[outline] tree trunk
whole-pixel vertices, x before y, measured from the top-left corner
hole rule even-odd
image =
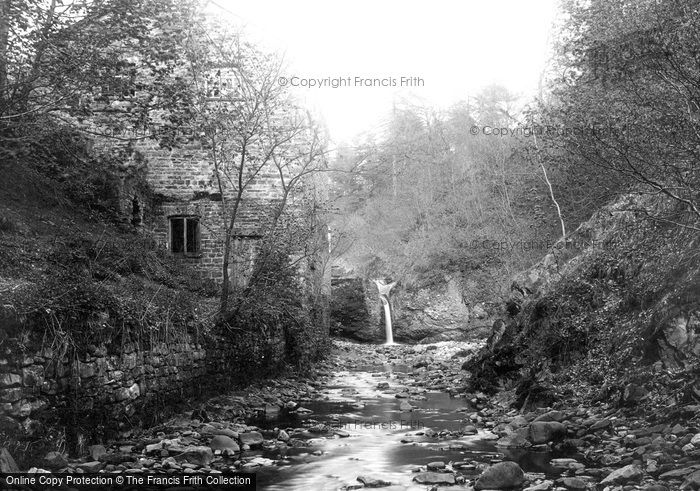
[[[229,266],[229,258],[231,247],[231,234],[227,231],[224,243],[224,254],[222,266],[223,272],[220,306],[220,312],[222,316],[227,311],[228,305],[228,300],[230,289]]]
[[[241,201],[244,188],[243,179],[243,173],[245,166],[247,155],[247,148],[244,143],[241,154],[238,171],[238,188],[228,224],[224,228],[225,235],[222,268],[222,285],[220,307],[220,315],[224,316],[228,307],[228,300],[230,292],[229,263],[229,259],[231,251],[232,236],[234,229],[239,208]],[[222,214],[226,212],[223,200],[222,202]]]
[[[9,38],[9,30],[10,0],[0,0],[0,115],[4,114],[6,110],[7,88],[7,54]]]
[[[549,189],[550,193],[550,197],[556,208],[561,228],[562,238],[566,238],[566,231],[565,224],[558,201],[556,199],[554,193],[553,188],[547,174],[546,169],[540,158],[538,142],[537,141],[536,135],[533,134],[533,139],[535,147],[537,154],[538,161],[543,172],[544,178]]]

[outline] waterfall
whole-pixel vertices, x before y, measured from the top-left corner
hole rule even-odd
[[[392,326],[391,311],[390,306],[388,301],[385,297],[381,297],[384,309],[385,319],[386,344],[389,345],[394,344],[393,337]]]
[[[386,338],[386,344],[390,345],[394,344],[393,337],[391,310],[389,302],[389,294],[391,290],[396,284],[395,282],[387,284],[382,280],[373,280],[377,286],[380,299],[383,305],[384,310]]]

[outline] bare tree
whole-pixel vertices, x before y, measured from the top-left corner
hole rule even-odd
[[[222,281],[220,300],[220,313],[228,312],[231,292],[230,264],[235,236],[242,214],[252,209],[247,196],[257,182],[264,178],[268,181],[275,175],[280,190],[279,195],[268,199],[267,223],[260,224],[265,234],[272,235],[278,226],[293,194],[305,178],[318,170],[324,151],[324,144],[311,118],[296,106],[283,86],[277,83],[283,66],[279,58],[261,53],[249,45],[240,43],[237,37],[225,31],[211,33],[207,40],[208,46],[192,50],[199,58],[191,60],[198,89],[197,122],[209,147],[218,191],[221,201],[221,230],[223,246]],[[201,53],[205,53],[211,58],[203,59]],[[265,260],[256,262],[258,268]]]

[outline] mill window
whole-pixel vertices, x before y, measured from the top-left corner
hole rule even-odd
[[[198,254],[200,250],[200,246],[199,217],[170,217],[170,249],[172,253],[177,254],[189,255]]]

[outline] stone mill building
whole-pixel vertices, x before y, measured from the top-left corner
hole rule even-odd
[[[155,138],[136,138],[126,146],[113,140],[101,141],[97,144],[107,148],[119,145],[126,148],[119,201],[123,221],[130,223],[141,233],[149,235],[179,261],[187,264],[202,277],[220,284],[223,278],[223,270],[226,209],[225,201],[233,199],[233,191],[229,189],[223,198],[217,183],[217,176],[210,149],[200,138],[191,138],[191,133],[185,132],[188,136],[169,148],[163,148]],[[271,163],[262,167],[246,187],[240,205],[232,235],[232,245],[229,260],[229,277],[234,288],[245,287],[262,240],[269,231],[269,221],[282,196],[282,187],[278,169]],[[326,177],[321,174],[308,176],[290,195],[284,216],[304,217],[306,229],[312,231],[313,252],[298,250],[306,258],[299,262],[299,273],[312,288],[326,296],[330,295],[330,266],[326,267],[328,260],[328,230],[321,210],[327,191]]]

